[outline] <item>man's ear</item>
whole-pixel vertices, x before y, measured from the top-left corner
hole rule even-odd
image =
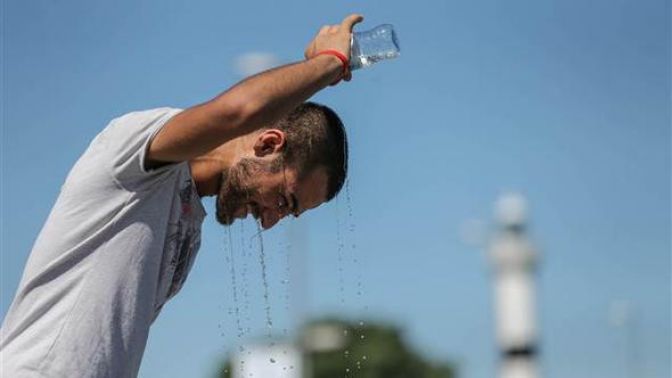
[[[262,157],[275,153],[280,153],[284,148],[286,141],[285,133],[281,130],[277,129],[266,129],[259,134],[256,139],[254,145],[255,156]]]

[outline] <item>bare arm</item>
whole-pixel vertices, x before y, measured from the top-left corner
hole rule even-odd
[[[190,108],[172,118],[153,140],[149,148],[147,163],[174,162],[185,161],[208,152],[229,140],[275,122],[316,93],[341,77],[342,71],[342,62],[332,55],[323,55],[315,56],[317,52],[327,49],[336,49],[346,56],[350,55],[350,37],[354,24],[361,21],[362,17],[358,15],[349,15],[340,25],[323,27],[315,38],[309,45],[305,53],[307,60],[267,71],[244,80],[212,100]]]

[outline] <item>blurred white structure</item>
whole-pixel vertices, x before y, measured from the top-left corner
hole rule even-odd
[[[303,378],[302,356],[301,351],[292,344],[284,343],[277,344],[263,344],[251,345],[244,348],[233,357],[231,366],[232,372],[232,378],[267,377],[282,378]]]
[[[247,52],[249,53],[242,54],[236,57],[234,63],[235,72],[242,77],[248,77],[280,65],[280,60],[274,54],[263,52]]]
[[[500,378],[539,378],[536,360],[538,350],[537,339],[534,274],[536,270],[538,255],[526,236],[527,211],[525,198],[518,194],[506,194],[498,200],[496,208],[497,231],[490,246],[489,255],[494,271],[494,296],[495,302],[497,339],[501,353]]]
[[[231,378],[263,377],[282,378],[309,378],[315,376],[309,359],[304,357],[304,353],[321,353],[330,352],[342,348],[346,342],[346,337],[343,328],[335,324],[312,324],[305,328],[299,342],[300,346],[286,342],[275,343],[275,342],[248,345],[240,348],[239,352],[234,355],[231,360]]]
[[[305,329],[303,337],[303,345],[305,350],[311,353],[323,353],[337,350],[343,347],[347,341],[343,328],[334,324],[318,324],[309,326]]]
[[[343,348],[346,342],[346,334],[343,328],[335,324],[324,323],[322,324],[312,324],[305,328],[303,332],[301,343],[305,352],[309,354],[316,353],[322,353],[335,351]],[[305,378],[313,378],[315,375],[314,368],[310,358],[306,358],[304,362],[304,368],[306,373]]]

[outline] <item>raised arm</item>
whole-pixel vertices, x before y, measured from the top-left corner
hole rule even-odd
[[[318,55],[319,52],[329,49],[339,51],[346,57],[350,57],[350,38],[353,26],[362,20],[362,16],[353,14],[345,18],[340,25],[324,26],[310,43],[305,52],[306,60],[269,70],[246,79],[231,88],[212,100],[190,108],[173,117],[160,131],[150,145],[146,164],[151,165],[164,162],[176,162],[185,161],[206,153],[231,139],[275,122],[323,88],[340,79],[350,80],[349,74],[343,77],[342,61],[334,55]]]

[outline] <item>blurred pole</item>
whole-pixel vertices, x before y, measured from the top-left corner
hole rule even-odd
[[[494,288],[497,340],[501,354],[499,378],[539,378],[537,363],[538,353],[535,302],[535,287],[534,276],[537,265],[537,252],[526,236],[527,217],[526,200],[519,194],[508,194],[499,198],[496,208],[497,230],[492,242],[489,253],[494,272]]]
[[[609,321],[612,326],[621,331],[623,338],[622,342],[623,346],[622,350],[624,367],[624,376],[628,378],[637,378],[639,372],[638,353],[637,348],[635,314],[633,306],[629,301],[623,300],[612,301],[609,311]]]
[[[289,224],[287,231],[287,236],[290,247],[288,253],[290,253],[290,288],[292,301],[291,306],[292,310],[291,315],[293,322],[292,328],[297,329],[297,337],[302,338],[301,333],[307,321],[307,314],[309,306],[309,285],[308,268],[309,250],[307,237],[308,233],[308,224],[302,219],[293,219]],[[301,378],[312,378],[313,374],[310,356],[302,342],[298,344],[301,346],[302,360],[302,373]]]
[[[289,246],[287,253],[289,254],[289,287],[291,302],[290,316],[292,321],[291,328],[298,330],[304,325],[307,318],[307,313],[309,305],[309,298],[311,294],[309,290],[308,263],[310,256],[309,256],[307,235],[309,231],[307,223],[301,219],[296,219],[289,222],[286,235]]]

